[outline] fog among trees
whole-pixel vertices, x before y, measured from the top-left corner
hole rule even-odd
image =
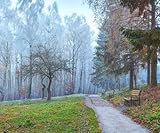
[[[108,1],[105,6],[95,2],[88,1],[88,3],[95,13],[95,19],[99,26],[99,34],[96,41],[94,37],[95,36],[90,26],[87,22],[85,16],[79,15],[75,13],[64,17],[60,16],[57,3],[55,2],[51,3],[46,10],[45,7],[45,0],[37,0],[33,1],[27,0],[18,0],[15,8],[12,8],[12,2],[9,0],[4,0],[0,2],[0,62],[0,100],[9,100],[37,98],[46,98],[49,100],[54,96],[60,96],[77,93],[83,93],[87,94],[100,93],[104,91],[124,88],[128,86],[132,88],[147,82],[146,75],[146,62],[144,62],[142,55],[132,51],[131,45],[129,47],[127,38],[123,38],[120,29],[123,26],[133,27],[136,26],[147,27],[147,22],[143,19],[136,19],[139,17],[132,16],[127,9],[123,9],[120,4],[115,1],[111,3]],[[139,25],[138,26],[135,21],[132,25],[128,25],[131,20],[138,20]],[[94,47],[95,40],[97,45]],[[139,22],[143,21],[142,25],[139,23]],[[105,12],[101,12],[104,8]]]
[[[0,65],[1,63],[0,72],[0,94],[1,100],[7,100],[18,99],[48,97],[48,101],[52,96],[58,96],[76,93],[94,93],[94,88],[91,82],[92,65],[93,51],[93,46],[91,45],[93,41],[93,33],[86,21],[85,17],[75,13],[70,15],[63,18],[59,15],[57,2],[53,2],[45,11],[44,8],[44,1],[42,0],[41,1],[37,0],[34,2],[22,0],[18,1],[15,9],[11,9],[11,1],[5,0],[0,3],[1,14],[0,15],[0,44]]]

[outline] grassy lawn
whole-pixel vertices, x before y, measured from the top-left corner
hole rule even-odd
[[[141,106],[126,107],[126,109],[124,111],[125,114],[129,116],[135,121],[146,127],[155,133],[160,133],[160,89],[156,88],[154,88],[146,89],[142,88],[143,92],[142,91],[141,102],[142,102]],[[115,94],[114,97],[109,99],[106,97],[114,106],[118,106],[124,102],[124,98],[130,96],[130,91],[120,91]]]
[[[21,132],[30,133],[100,133],[101,131],[99,128],[99,126],[94,113],[93,111],[85,106],[81,97],[76,97],[78,98],[65,98],[60,100],[56,100],[48,102],[46,101],[32,102],[16,103],[0,104],[0,132],[15,133],[23,133]]]

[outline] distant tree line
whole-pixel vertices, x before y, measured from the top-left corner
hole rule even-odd
[[[9,100],[31,98],[43,98],[47,97],[48,100],[50,100],[52,96],[59,96],[71,94],[76,93],[94,93],[94,87],[91,82],[92,65],[93,67],[92,58],[93,52],[91,44],[92,44],[92,32],[89,25],[88,25],[84,16],[80,16],[74,13],[70,16],[67,16],[63,18],[59,15],[58,6],[56,2],[51,2],[49,6],[45,10],[45,1],[43,0],[29,1],[31,0],[18,0],[14,8],[10,0],[3,0],[0,4],[1,13],[0,16],[0,100]]]

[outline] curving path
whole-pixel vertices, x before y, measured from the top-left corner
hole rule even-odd
[[[148,130],[142,127],[136,123],[131,120],[131,119],[124,115],[118,110],[111,106],[107,101],[103,100],[100,96],[96,95],[90,95],[85,97],[85,103],[86,105],[94,110],[96,114],[101,128],[103,133],[151,133]]]

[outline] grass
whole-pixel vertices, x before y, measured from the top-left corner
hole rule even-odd
[[[46,101],[33,102],[15,103],[0,104],[0,132],[15,133],[23,133],[21,132],[30,133],[100,133],[101,131],[100,129],[94,113],[93,111],[85,106],[83,102],[83,98],[79,97],[75,98],[67,98],[60,100],[56,100],[48,102]]]
[[[156,88],[152,88],[146,89],[146,87],[144,86],[140,88],[143,90],[141,98],[142,103],[141,106],[139,106],[127,107],[124,111],[124,113],[130,117],[135,121],[151,130],[154,133],[160,133],[160,89]],[[118,106],[124,102],[124,98],[130,96],[130,91],[126,90],[125,91],[121,91],[117,93],[110,99],[109,99],[113,105]]]

